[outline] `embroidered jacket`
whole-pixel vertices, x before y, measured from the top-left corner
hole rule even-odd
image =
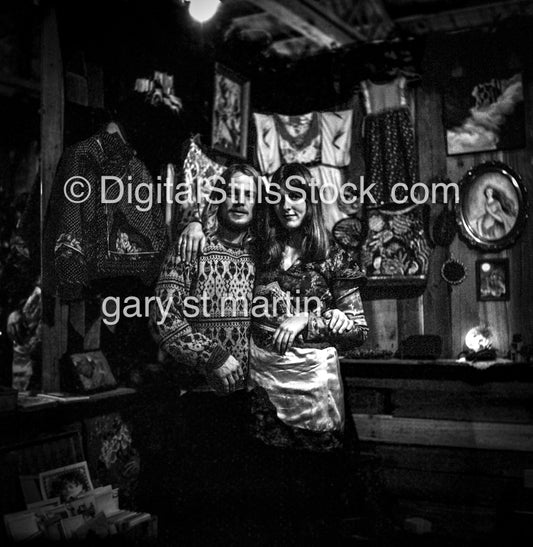
[[[92,280],[128,276],[139,277],[147,286],[153,282],[159,271],[159,266],[166,249],[166,234],[161,204],[152,202],[150,207],[150,193],[156,194],[151,175],[129,146],[123,142],[119,135],[101,132],[67,149],[61,158],[53,184],[45,231],[45,251],[48,264],[54,264],[54,268],[44,276],[45,292],[53,295],[56,291],[63,300],[82,299],[84,290]],[[121,182],[109,178],[103,187],[102,176],[118,177]],[[87,198],[77,202],[83,191],[90,192]],[[127,194],[131,189],[132,199]]]

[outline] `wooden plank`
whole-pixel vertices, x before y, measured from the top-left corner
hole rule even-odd
[[[398,344],[397,304],[394,299],[372,300],[363,302],[365,314],[369,328],[369,336],[363,347],[376,348],[381,350],[396,351]]]
[[[445,420],[417,419],[413,418],[395,418],[389,415],[379,415],[353,414],[360,440],[404,444],[413,444],[435,446],[449,446],[489,450],[533,451],[533,425],[491,423],[487,422],[464,422]]]
[[[429,520],[432,524],[432,534],[444,537],[455,537],[459,540],[456,545],[460,546],[465,545],[465,541],[469,539],[479,539],[492,533],[496,525],[497,510],[493,508],[465,505],[439,503],[431,500],[415,500],[399,499],[398,504],[401,513],[406,517],[413,517],[418,516]]]
[[[419,175],[420,181],[429,185],[432,181],[446,176],[446,162],[442,111],[441,94],[433,87],[426,85],[416,91],[416,106],[418,115],[416,117],[416,132],[418,144],[418,153]],[[423,332],[427,334],[438,334],[443,340],[442,356],[452,357],[452,338],[451,301],[448,286],[441,277],[440,272],[443,262],[449,258],[449,253],[447,248],[437,246],[433,249],[430,261],[427,284],[423,297],[423,313],[424,321]],[[430,227],[443,207],[436,204],[430,204]]]
[[[330,49],[337,48],[352,43],[353,39],[346,32],[296,0],[283,0],[283,2],[274,0],[249,0],[249,2],[269,13],[273,15],[285,24],[296,30],[308,39],[324,48]]]
[[[455,392],[476,393],[481,397],[487,397],[497,394],[513,397],[530,397],[532,392],[532,388],[530,384],[519,382],[494,382],[477,385],[461,381],[453,380],[442,380],[438,379],[434,380],[403,378],[373,378],[347,377],[345,381],[349,389],[356,387],[366,388],[387,389],[396,390],[400,389],[411,390],[425,390],[449,392]]]
[[[427,471],[422,471],[415,469],[396,469],[385,467],[380,469],[380,476],[386,486],[388,493],[397,497],[413,499],[422,499],[455,505],[476,505],[488,507],[496,506],[509,499],[511,493],[516,493],[520,490],[521,482],[519,478],[486,477],[460,474],[456,473],[442,473],[437,470]]]
[[[54,9],[48,7],[43,14],[41,41],[41,198],[41,233],[46,213],[56,167],[63,149],[63,128],[64,106],[63,71],[56,13]],[[43,346],[42,385],[44,390],[56,391],[60,388],[59,377],[59,359],[66,346],[66,338],[67,324],[66,318],[67,310],[57,299],[55,303],[43,298],[43,316],[55,316],[55,326],[43,322],[42,331]],[[50,268],[54,266],[43,260],[41,266],[43,278],[50,274]],[[50,305],[55,306],[55,312],[51,314],[44,308]]]
[[[533,453],[525,452],[473,450],[453,447],[414,446],[378,443],[365,441],[361,443],[361,451],[369,454],[378,460],[380,467],[386,467],[434,472],[451,473],[481,476],[492,476],[513,478],[523,480],[525,470],[533,468]]]
[[[407,417],[458,420],[523,423],[533,423],[533,394],[519,396],[505,396],[500,393],[494,394],[480,393],[463,393],[426,390],[412,391],[394,391],[391,396],[392,414],[398,417]]]
[[[412,335],[419,335],[424,334],[424,317],[423,298],[421,295],[420,297],[404,299],[398,299],[397,304],[398,342],[402,341]]]

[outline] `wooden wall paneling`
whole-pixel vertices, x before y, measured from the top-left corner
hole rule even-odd
[[[393,468],[383,468],[380,472],[382,478],[387,485],[387,490],[393,495],[401,498],[422,499],[455,505],[474,505],[494,507],[500,505],[503,501],[507,501],[520,490],[520,479],[516,478],[494,477],[453,473],[442,473],[437,470],[427,471],[421,471],[417,469],[403,469],[399,472]]]
[[[63,149],[64,92],[63,83],[63,70],[56,13],[53,8],[47,7],[43,16],[41,42],[41,229],[42,233],[55,171]],[[42,338],[43,344],[42,388],[47,391],[57,391],[59,387],[59,358],[66,348],[67,308],[56,299],[55,303],[44,299],[43,306],[51,305],[56,307],[53,316],[55,320],[54,326],[43,322]],[[49,275],[50,264],[45,260],[41,260],[42,277]],[[49,315],[45,309],[44,318]]]
[[[402,298],[398,299],[397,304],[398,343],[410,336],[415,335],[424,334],[424,308],[423,297],[421,296],[416,298],[410,298],[406,299]]]
[[[452,447],[434,447],[426,446],[422,448],[415,446],[369,442],[362,442],[361,451],[368,451],[378,458],[382,466],[398,469],[410,469],[431,472],[452,473],[485,476],[505,477],[523,480],[524,476],[524,470],[533,468],[533,454],[524,452],[482,450],[474,450]]]
[[[416,121],[416,132],[418,144],[419,172],[420,182],[427,183],[434,177],[446,176],[446,156],[442,118],[442,107],[440,94],[434,87],[424,86],[417,90],[416,99],[417,114]],[[432,334],[439,334],[443,341],[443,348],[442,355],[446,357],[452,356],[451,302],[447,284],[441,279],[440,270],[443,263],[448,257],[448,249],[438,246],[433,249],[429,267],[427,288],[423,296],[423,327],[421,333]],[[430,226],[442,209],[441,205],[431,204]]]
[[[464,264],[467,269],[467,276],[463,284],[451,287],[452,333],[452,356],[455,356],[464,349],[464,338],[468,330],[480,324],[479,308],[476,296],[475,262],[482,254],[470,248],[457,236],[451,246],[450,251],[453,256]],[[477,154],[471,155],[451,156],[447,158],[447,164],[448,176],[451,181],[458,183],[469,169],[475,165],[491,158],[491,155]]]
[[[470,539],[478,539],[482,537],[488,537],[494,531],[497,513],[495,509],[481,506],[448,504],[434,502],[430,500],[413,500],[401,499],[397,501],[401,512],[408,517],[421,516],[432,523],[432,532],[437,535],[457,538],[457,545],[463,545]]]
[[[520,174],[528,192],[528,206],[529,220],[521,236],[514,246],[508,251],[510,262],[510,275],[509,330],[511,336],[516,333],[522,334],[525,343],[533,343],[533,286],[531,279],[533,279],[533,152],[533,81],[532,74],[524,72],[524,92],[526,124],[526,142],[527,148],[523,150],[509,151],[505,153],[504,161]]]
[[[407,418],[397,418],[390,415],[379,415],[353,414],[360,440],[404,444],[413,444],[425,446],[445,446],[476,449],[493,450],[503,450],[533,452],[533,425],[485,422],[477,422]]]
[[[365,315],[369,326],[369,336],[363,347],[372,348],[379,348],[380,350],[397,351],[398,343],[397,301],[394,299],[385,299],[381,300],[373,300],[364,302]]]

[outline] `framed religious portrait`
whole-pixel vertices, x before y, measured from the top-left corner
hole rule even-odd
[[[509,271],[509,261],[506,257],[502,259],[481,259],[476,261],[476,289],[478,301],[502,301],[509,300],[510,296]]]
[[[505,74],[496,74],[483,78],[478,76],[454,78],[447,87],[443,101],[444,113],[443,117],[448,155],[455,155],[500,150],[523,148],[525,144],[525,117],[522,73],[517,72]]]
[[[511,246],[519,236],[527,221],[527,191],[518,174],[508,166],[500,162],[485,162],[468,171],[460,182],[459,193],[459,200],[456,204],[456,218],[460,235],[471,247],[486,251],[499,251]]]
[[[215,70],[212,129],[212,148],[216,150],[242,159],[246,159],[247,151],[250,93],[250,82],[241,76],[217,62]]]

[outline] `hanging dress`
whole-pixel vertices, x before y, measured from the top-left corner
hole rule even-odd
[[[361,82],[367,116],[364,121],[363,138],[365,164],[366,168],[365,187],[369,188],[371,184],[375,185],[370,192],[378,206],[394,203],[392,193],[394,185],[398,183],[405,183],[409,190],[416,181],[416,164],[413,123],[406,96],[406,79],[402,76],[384,84],[376,84],[368,80]],[[409,197],[409,192],[403,187],[397,187],[394,198],[398,201]],[[369,199],[367,205],[374,205]]]

